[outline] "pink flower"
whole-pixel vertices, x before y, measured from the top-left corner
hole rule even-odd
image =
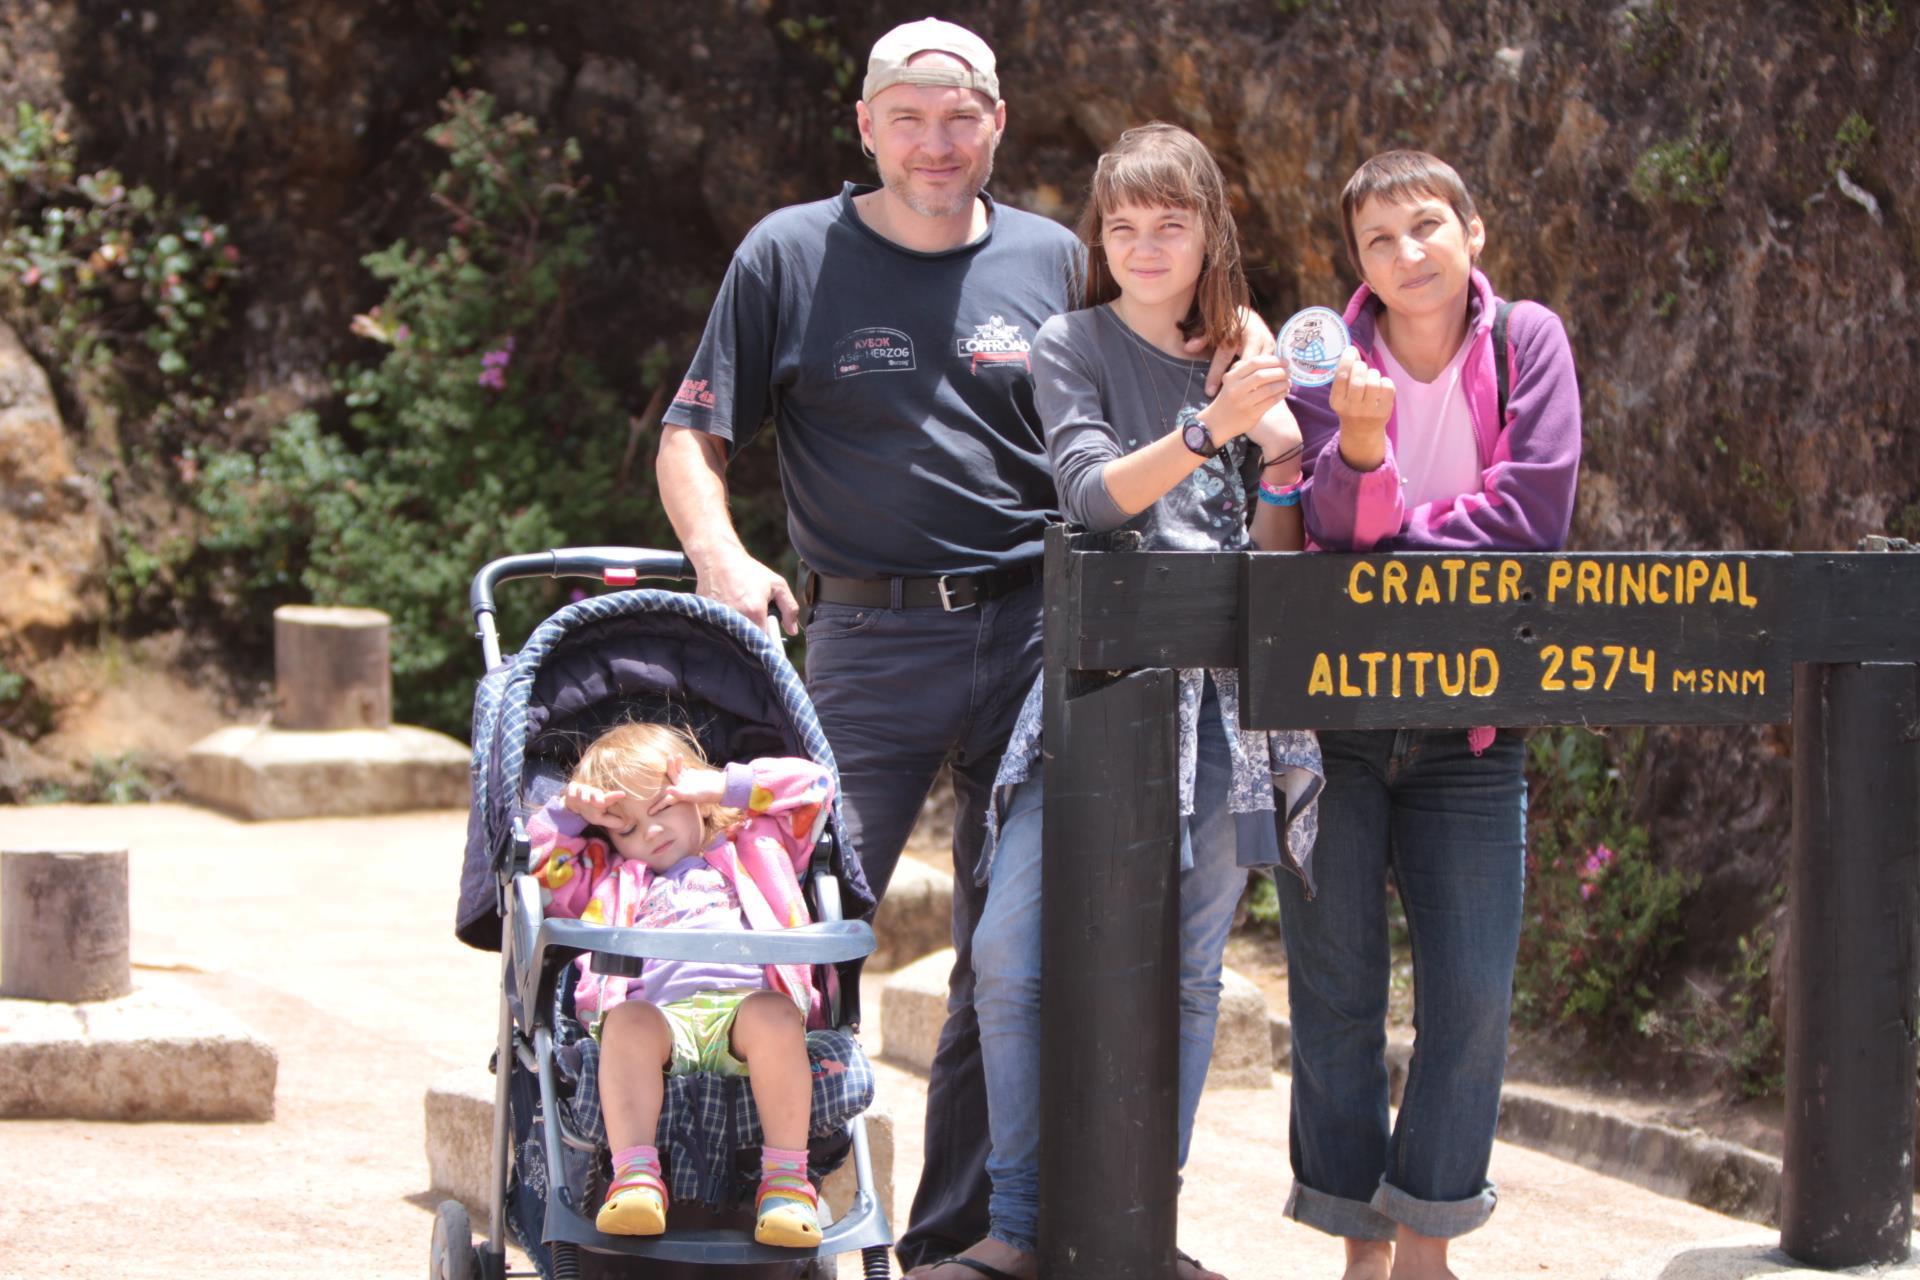
[[[31,287],[37,285],[43,276],[39,268],[35,266],[28,269],[21,277],[21,281],[24,286]]]
[[[215,242],[217,237],[213,229],[209,228],[203,230],[200,238],[203,246],[212,246]]]
[[[1595,891],[1596,886],[1591,882],[1586,882],[1581,884],[1580,889],[1580,896],[1583,900],[1589,900]]]

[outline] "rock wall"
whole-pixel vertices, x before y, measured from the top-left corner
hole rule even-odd
[[[1156,116],[1190,126],[1215,149],[1233,184],[1256,293],[1269,314],[1345,299],[1352,285],[1336,220],[1337,189],[1360,158],[1387,145],[1421,145],[1453,159],[1479,196],[1489,229],[1486,265],[1505,294],[1545,300],[1564,316],[1581,366],[1588,446],[1573,541],[1587,548],[1845,548],[1866,531],[1920,534],[1920,436],[1912,426],[1920,359],[1909,281],[1919,263],[1920,13],[1894,0],[1716,4],[1670,0],[1591,5],[1507,0],[1444,7],[1373,0],[1143,0],[1129,4],[960,0],[942,11],[984,33],[998,49],[1011,120],[994,187],[1009,202],[1069,218],[1099,150],[1124,127]],[[358,256],[424,224],[421,134],[448,86],[473,82],[580,137],[611,210],[603,245],[604,358],[627,377],[636,409],[687,356],[731,246],[762,212],[870,173],[853,140],[851,106],[869,42],[901,14],[874,0],[717,0],[710,4],[409,6],[382,0],[140,6],[37,0],[0,17],[0,87],[34,102],[67,101],[92,158],[187,198],[230,223],[255,270],[233,352],[253,392],[317,397],[326,363],[351,351],[346,320],[376,296]],[[1734,911],[1776,873],[1785,824],[1784,734],[1761,730],[1658,735],[1648,809],[1711,880],[1703,911]],[[777,502],[764,461],[750,460],[742,487]]]

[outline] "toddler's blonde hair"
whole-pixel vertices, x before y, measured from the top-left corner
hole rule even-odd
[[[666,725],[635,722],[615,726],[588,747],[573,771],[572,780],[604,790],[619,790],[643,798],[651,797],[668,784],[667,765],[672,756],[680,756],[687,767],[713,769],[696,739],[683,729]],[[746,816],[741,810],[716,804],[696,805],[701,821],[702,849],[718,835],[740,824]]]

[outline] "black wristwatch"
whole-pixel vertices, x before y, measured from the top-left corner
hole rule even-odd
[[[1180,428],[1182,441],[1187,448],[1202,459],[1210,459],[1219,453],[1219,447],[1213,440],[1204,423],[1199,419],[1198,411],[1186,405],[1176,414],[1176,425]]]

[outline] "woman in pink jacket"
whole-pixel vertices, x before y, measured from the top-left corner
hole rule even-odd
[[[1285,1213],[1347,1240],[1347,1280],[1436,1280],[1448,1276],[1448,1240],[1484,1224],[1496,1202],[1487,1174],[1505,1062],[1514,963],[1522,911],[1526,794],[1520,733],[1480,729],[1322,732],[1325,778],[1313,899],[1293,877],[1277,876],[1288,957],[1294,1064],[1290,1146],[1295,1181]],[[1562,547],[1571,518],[1580,448],[1580,404],[1572,356],[1559,318],[1537,302],[1503,303],[1477,264],[1488,233],[1456,171],[1428,153],[1394,150],[1369,159],[1351,178],[1340,200],[1347,247],[1363,282],[1344,313],[1353,340],[1327,386],[1295,389],[1290,400],[1307,449],[1302,504],[1310,548],[1329,551],[1550,551]],[[1385,890],[1390,875],[1398,889],[1413,950],[1417,1039],[1400,1112],[1390,1128],[1384,1048],[1390,962]]]

